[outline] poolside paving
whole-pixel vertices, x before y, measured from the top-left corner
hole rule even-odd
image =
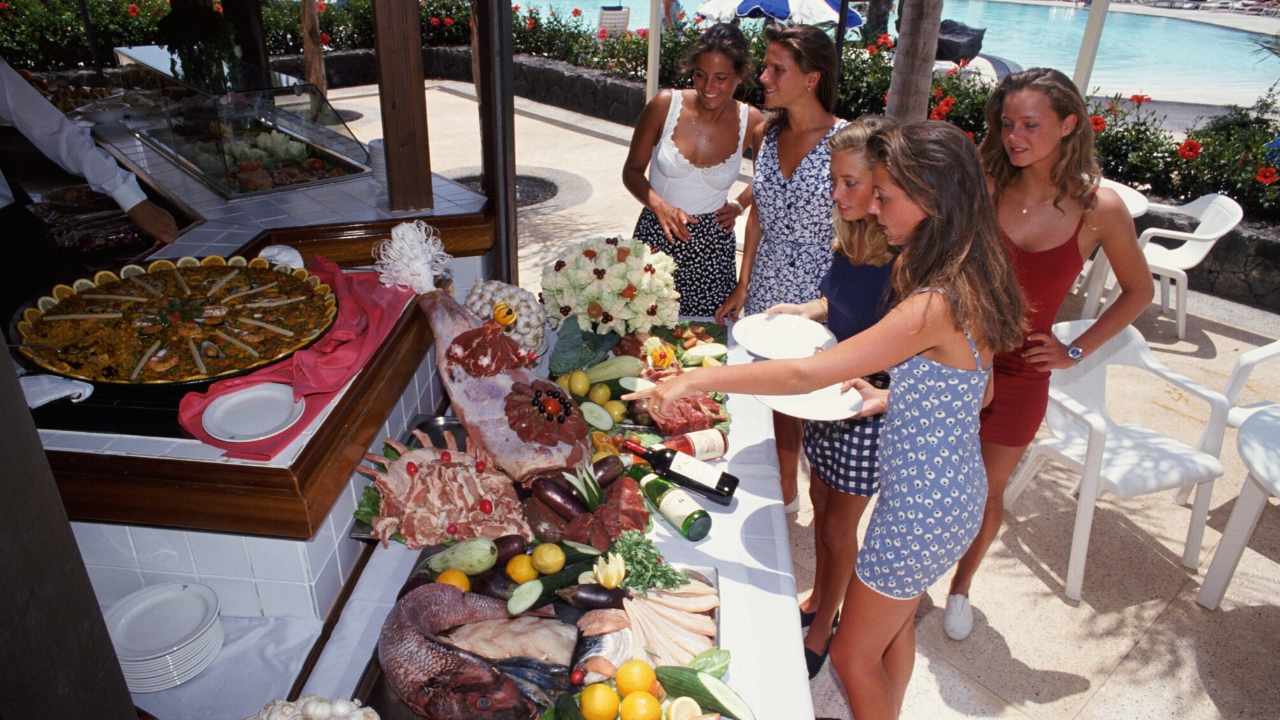
[[[1246,473],[1235,449],[1235,431],[1228,430],[1222,449],[1225,476],[1216,483],[1198,572],[1183,570],[1180,560],[1190,509],[1173,503],[1169,493],[1134,499],[1103,497],[1096,513],[1082,602],[1073,605],[1064,599],[1063,586],[1075,507],[1071,495],[1076,477],[1062,468],[1048,466],[1019,499],[973,588],[977,622],[972,638],[958,643],[945,638],[940,625],[947,584],[936,584],[922,604],[917,633],[917,663],[902,716],[909,718],[1178,718],[1275,718],[1280,715],[1280,513],[1272,503],[1264,512],[1220,610],[1206,611],[1194,599]],[[573,242],[593,235],[630,233],[640,207],[619,182],[630,128],[517,98],[516,147],[518,171],[551,178],[562,187],[556,199],[519,210],[520,283],[536,291],[542,266]],[[1238,354],[1280,337],[1280,317],[1192,292],[1187,340],[1178,341],[1171,320],[1151,308],[1136,323],[1163,363],[1212,388],[1222,389]],[[477,110],[469,84],[432,81],[426,87],[433,169],[451,178],[476,172],[480,158]],[[1139,422],[1194,444],[1208,416],[1203,404],[1139,375],[1112,369],[1110,411],[1120,422]],[[348,88],[331,94],[337,107],[365,115],[351,126],[363,141],[381,135],[376,88]],[[812,513],[806,498],[790,525],[792,552],[802,598],[812,583]],[[827,666],[811,685],[817,716],[851,718],[838,683]],[[1240,402],[1280,398],[1280,374],[1273,367],[1255,372]],[[1080,301],[1070,297],[1061,317],[1076,317]]]

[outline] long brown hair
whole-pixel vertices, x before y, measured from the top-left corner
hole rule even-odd
[[[852,221],[843,219],[837,210],[833,208],[833,224],[835,232],[834,248],[845,256],[855,265],[868,265],[881,266],[894,259],[883,231],[879,224],[870,216]],[[856,155],[870,167],[871,161],[867,154],[867,146],[872,135],[879,131],[897,125],[896,121],[885,116],[867,115],[845,125],[831,136],[827,144],[833,156],[837,153],[850,153]]]
[[[997,197],[1013,182],[1021,170],[1009,161],[1000,133],[1005,98],[1012,93],[1023,90],[1033,90],[1043,93],[1049,100],[1054,112],[1061,121],[1074,115],[1076,119],[1075,128],[1060,141],[1058,157],[1051,171],[1051,182],[1056,186],[1055,207],[1065,198],[1074,198],[1087,208],[1092,206],[1094,191],[1102,176],[1094,151],[1094,133],[1085,101],[1072,81],[1060,71],[1049,68],[1033,68],[1004,77],[990,96],[984,108],[988,130],[979,150],[985,171],[993,180]]]
[[[900,302],[921,288],[942,288],[957,326],[973,333],[975,341],[996,351],[1013,350],[1023,343],[1024,301],[1014,272],[999,238],[994,209],[977,156],[969,139],[954,125],[937,121],[922,121],[884,130],[872,136],[867,148],[874,162],[885,168],[893,180],[926,215],[914,230],[892,272],[893,295]]]
[[[797,25],[782,27],[770,25],[765,28],[765,38],[768,44],[777,44],[786,48],[803,73],[819,72],[820,76],[815,92],[820,104],[829,113],[835,108],[837,57],[834,41],[822,30],[812,25]],[[787,127],[788,121],[785,109],[780,109],[771,113],[766,128]]]
[[[694,71],[699,57],[710,52],[722,53],[732,64],[735,72],[744,85],[751,81],[753,66],[749,43],[738,26],[728,23],[717,23],[701,33],[686,52],[681,61],[681,72],[688,74]]]

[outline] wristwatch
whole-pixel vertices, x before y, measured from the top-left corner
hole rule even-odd
[[[1083,349],[1076,345],[1073,344],[1068,347],[1066,353],[1069,359],[1076,363],[1080,362],[1083,358],[1085,353]]]

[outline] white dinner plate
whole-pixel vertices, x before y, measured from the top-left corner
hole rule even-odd
[[[761,313],[746,317],[734,324],[732,330],[733,339],[754,355],[768,359],[794,359],[811,357],[819,348],[826,349],[835,345],[835,337],[825,326],[812,320],[793,315],[778,315],[768,316]]]
[[[802,419],[828,421],[840,420],[852,417],[860,411],[862,406],[862,395],[855,389],[851,389],[844,393],[840,393],[840,384],[835,384],[809,393],[796,395],[756,395],[757,399],[777,412]]]
[[[117,603],[106,616],[105,620],[120,662],[135,663],[169,655],[200,639],[218,619],[219,601],[215,592],[208,586],[196,583],[169,583],[148,587],[131,594]]]
[[[279,383],[261,383],[218,397],[207,406],[202,416],[203,427],[210,436],[226,442],[249,442],[269,437],[285,430],[299,420],[305,410],[305,399],[294,400],[292,386]]]
[[[128,679],[143,679],[156,675],[177,671],[198,661],[214,645],[222,642],[222,630],[220,622],[215,622],[206,633],[196,640],[170,654],[144,661],[121,661],[121,669]]]

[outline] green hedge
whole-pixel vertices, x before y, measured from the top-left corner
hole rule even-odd
[[[1146,106],[1146,96],[1118,97],[1091,104],[1099,157],[1106,176],[1163,197],[1188,200],[1208,192],[1223,192],[1240,202],[1251,219],[1280,220],[1280,123],[1275,120],[1280,104],[1273,90],[1249,108],[1233,108],[1228,115],[1197,125],[1181,143],[1161,127],[1160,118]],[[630,80],[643,80],[646,71],[647,41],[644,30],[613,37],[597,37],[580,11],[564,15],[521,8],[513,4],[513,46],[518,53],[554,58]],[[16,66],[49,71],[83,66],[92,60],[76,0],[0,0],[0,55]],[[886,35],[846,45],[836,113],[847,118],[883,112],[890,82],[893,39]],[[87,0],[100,46],[108,51],[113,46],[156,43],[157,22],[168,12],[168,0]],[[991,88],[958,66],[933,82],[929,115],[952,122],[980,141],[986,130],[983,109]],[[369,48],[373,45],[372,0],[350,0],[340,5],[317,1],[323,41],[331,49]],[[420,3],[422,40],[428,46],[464,45],[469,41],[470,8],[468,0],[425,0]],[[264,28],[269,52],[274,55],[300,53],[298,0],[264,0]],[[681,67],[682,56],[701,30],[699,23],[689,22],[663,34],[659,82],[663,87],[685,87],[689,82]],[[763,58],[765,44],[761,32],[745,26],[757,66]],[[747,86],[746,99],[760,103],[759,87]]]

